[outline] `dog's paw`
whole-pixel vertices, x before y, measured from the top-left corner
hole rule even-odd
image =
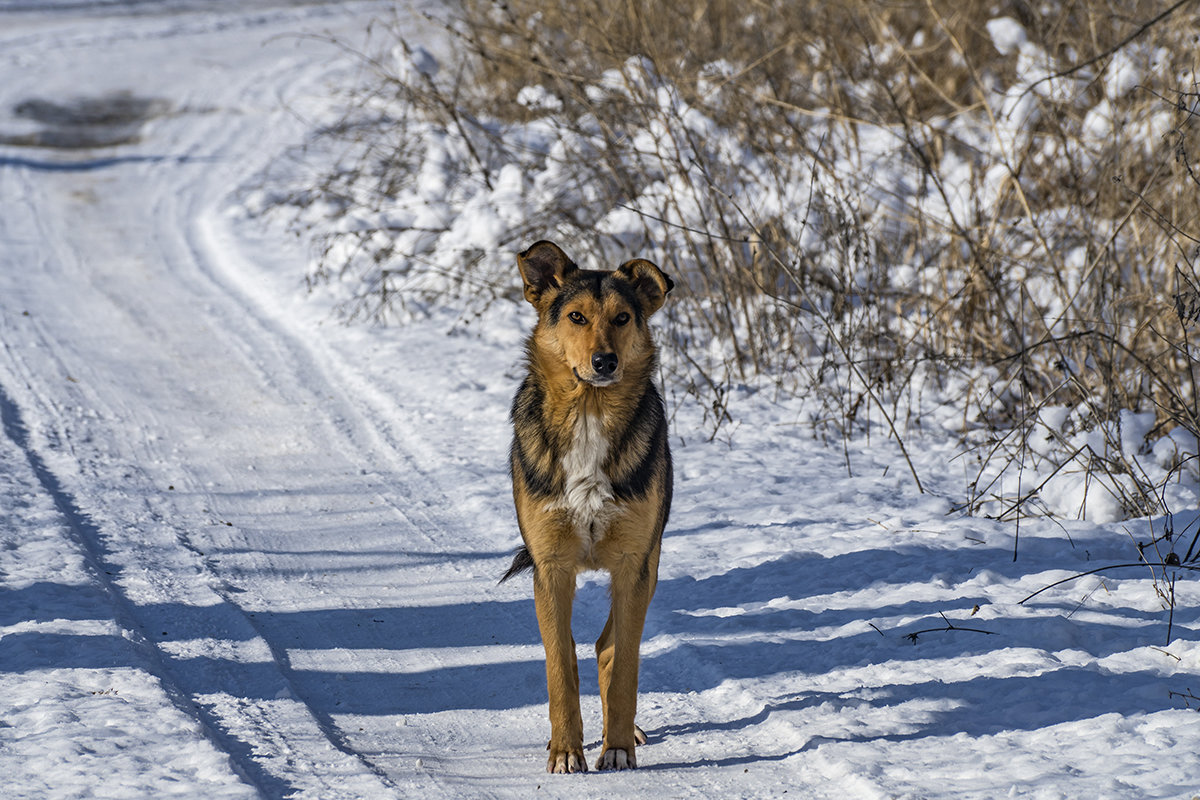
[[[553,774],[561,774],[583,772],[588,770],[587,764],[581,749],[557,750],[551,746],[547,767],[547,772]]]
[[[640,726],[635,725],[635,743],[639,746],[647,744],[647,736]]]
[[[601,770],[618,770],[633,769],[637,766],[635,754],[632,750],[628,751],[614,748],[605,750],[600,756],[596,763],[596,769]]]

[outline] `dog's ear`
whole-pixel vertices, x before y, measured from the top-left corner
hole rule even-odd
[[[537,305],[542,295],[547,289],[561,287],[564,277],[578,268],[564,252],[552,242],[543,240],[535,243],[525,251],[518,254],[518,265],[524,284],[524,296],[532,304]]]
[[[664,304],[666,296],[674,287],[674,282],[654,264],[644,259],[635,259],[622,264],[616,272],[632,284],[642,300],[647,318]]]

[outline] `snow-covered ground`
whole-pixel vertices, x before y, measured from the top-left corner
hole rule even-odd
[[[1172,620],[1147,572],[1126,569],[1079,578],[1020,604],[1024,596],[1071,574],[1130,560],[1150,524],[1026,521],[1020,528],[954,512],[966,472],[950,438],[909,441],[928,494],[919,494],[897,449],[880,436],[830,448],[813,437],[801,404],[747,391],[735,398],[738,422],[711,440],[702,409],[670,386],[677,493],[644,644],[640,723],[650,736],[635,772],[551,777],[542,773],[547,729],[541,652],[527,580],[495,585],[517,540],[506,475],[507,413],[529,309],[502,306],[453,336],[443,315],[399,328],[344,327],[302,287],[307,244],[245,212],[243,187],[305,133],[355,67],[313,32],[353,37],[381,7],[372,4],[32,3],[0,1],[0,777],[2,797],[493,797],[1188,798],[1199,792],[1200,588],[1185,576],[1176,585]],[[576,613],[588,754],[597,753],[600,712],[590,645],[603,623],[607,595],[600,576],[582,578]],[[76,124],[106,109],[106,124]]]

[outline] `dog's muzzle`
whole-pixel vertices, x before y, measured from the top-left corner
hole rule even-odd
[[[592,356],[591,363],[594,371],[597,378],[604,380],[611,380],[615,375],[618,364],[618,359],[616,353],[597,353]]]
[[[580,381],[598,387],[609,386],[617,381],[618,356],[614,353],[594,353],[591,359],[592,374],[588,376],[581,375],[578,370],[574,370],[575,377]]]

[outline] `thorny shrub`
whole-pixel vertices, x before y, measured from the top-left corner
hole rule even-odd
[[[665,317],[667,380],[702,397],[716,427],[732,418],[728,399],[741,384],[768,385],[814,397],[813,419],[842,432],[878,423],[904,447],[906,433],[925,424],[952,427],[964,437],[974,464],[967,507],[1010,519],[1045,510],[1069,514],[1080,493],[1062,488],[1076,481],[1124,514],[1169,513],[1168,483],[1195,480],[1200,413],[1196,351],[1200,244],[1200,180],[1195,165],[1200,97],[1192,70],[1198,41],[1196,9],[1182,2],[1062,0],[1033,7],[1019,0],[943,0],[829,3],[816,0],[686,0],[666,5],[594,0],[458,0],[443,26],[454,55],[440,61],[396,26],[380,21],[363,56],[371,75],[325,140],[347,147],[337,168],[290,199],[323,243],[309,283],[341,287],[346,317],[388,320],[452,301],[470,315],[494,300],[520,298],[512,276],[513,254],[539,237],[557,239],[592,266],[610,265],[635,253],[659,261],[681,286]]]

